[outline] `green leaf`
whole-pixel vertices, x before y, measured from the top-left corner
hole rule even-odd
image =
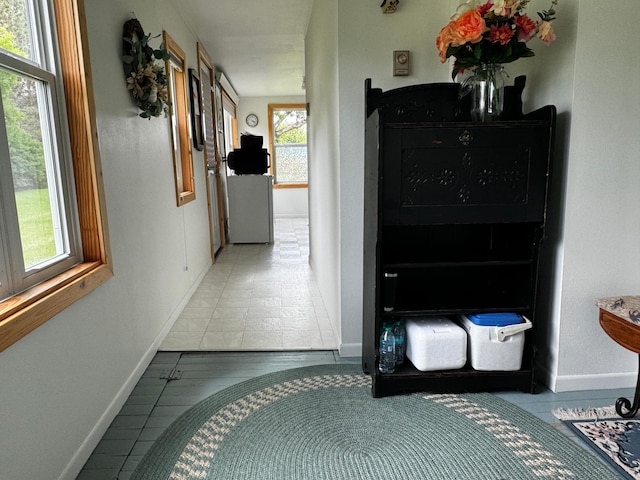
[[[461,47],[455,47],[449,46],[447,49],[445,54],[446,58],[448,58],[452,56],[455,56],[457,59],[457,55],[456,55],[460,48]]]
[[[482,56],[483,51],[482,47],[481,42],[480,42],[476,44],[473,51],[474,57],[479,61]]]

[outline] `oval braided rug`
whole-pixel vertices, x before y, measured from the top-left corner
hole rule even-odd
[[[160,437],[145,456],[132,476],[132,480],[264,480],[352,480],[396,479],[411,480],[493,480],[548,479],[602,480],[618,478],[594,457],[548,424],[506,401],[487,393],[447,395],[415,394],[373,399],[370,390],[370,380],[356,365],[327,365],[296,369],[262,376],[231,387],[204,400],[179,417]]]

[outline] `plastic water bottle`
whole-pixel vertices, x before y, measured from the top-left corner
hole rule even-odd
[[[381,373],[392,373],[395,371],[396,359],[396,340],[391,325],[385,325],[380,338],[379,347],[380,358],[379,363],[379,369]]]
[[[406,332],[404,322],[403,320],[398,320],[394,322],[393,331],[395,338],[396,347],[395,352],[396,350],[395,362],[396,366],[403,365],[406,351]]]

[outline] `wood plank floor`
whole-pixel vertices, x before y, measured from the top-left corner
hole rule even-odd
[[[253,377],[286,369],[315,365],[341,363],[361,363],[359,358],[342,358],[334,351],[297,352],[159,352],[145,372],[125,404],[86,463],[77,480],[128,480],[138,463],[154,442],[169,424],[196,403],[223,389]],[[558,393],[543,391],[535,395],[513,392],[496,393],[501,397],[532,413],[559,429],[568,436],[572,437],[570,431],[550,413],[557,408],[580,408],[609,406],[620,396],[633,397],[633,389],[619,389]],[[180,380],[170,380],[161,378],[175,369],[182,372]]]

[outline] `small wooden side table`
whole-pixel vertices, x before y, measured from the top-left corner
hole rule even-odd
[[[617,413],[624,418],[634,417],[640,408],[640,296],[623,296],[597,299],[596,304],[599,309],[599,321],[602,328],[614,341],[629,350],[639,355],[639,363],[638,376],[633,404],[627,398],[621,397],[616,400],[615,408]]]

